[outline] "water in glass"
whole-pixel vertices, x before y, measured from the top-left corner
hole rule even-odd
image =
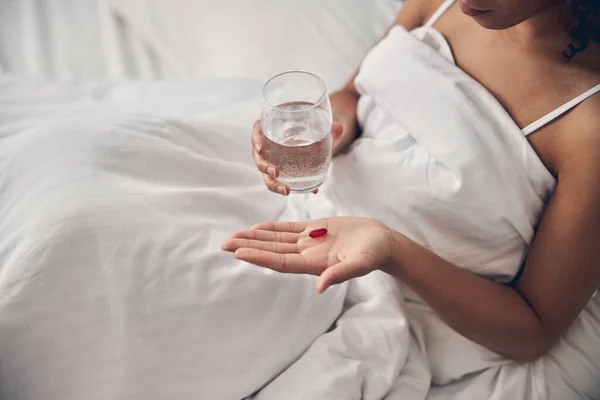
[[[265,136],[265,158],[279,168],[280,172],[278,180],[289,185],[290,189],[294,192],[299,193],[309,192],[320,186],[324,180],[328,170],[331,158],[332,139],[331,134],[331,119],[329,114],[324,110],[309,103],[298,102],[291,104],[281,105],[269,112],[263,120],[263,132]],[[293,113],[294,118],[287,118],[288,112]]]

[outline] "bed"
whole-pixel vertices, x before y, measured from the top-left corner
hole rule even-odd
[[[229,1],[155,0],[68,0],[57,2],[46,0],[0,1],[0,140],[61,120],[70,121],[100,106],[109,111],[126,109],[140,115],[164,115],[171,119],[180,117],[198,124],[204,129],[215,131],[214,120],[243,135],[258,114],[261,83],[277,73],[288,70],[308,70],[322,77],[331,91],[341,87],[356,69],[364,56],[391,23],[401,6],[398,0],[233,0]],[[395,373],[385,400],[429,400],[499,398],[498,383],[510,382],[510,376],[499,376],[499,371],[493,368],[464,378],[446,386],[430,387],[428,370],[418,348],[413,343],[401,353],[405,361],[401,370]],[[255,396],[258,400],[308,398],[306,393],[317,393],[332,382],[341,386],[336,398],[382,399],[371,386],[366,396],[364,387],[350,389],[351,384],[344,383],[348,376],[326,376],[307,388],[306,381],[314,372],[298,363],[300,370],[294,377],[291,367]],[[250,164],[244,136],[238,153]],[[332,352],[335,346],[325,346],[311,357]],[[281,200],[264,199],[274,208],[281,208]],[[96,398],[120,398],[114,394],[103,393]],[[249,192],[263,190],[260,184],[248,188]],[[387,368],[379,359],[372,365]],[[372,386],[376,379],[362,378]],[[153,127],[152,118],[142,121]],[[334,370],[342,364],[329,365]],[[152,98],[163,98],[153,103]]]

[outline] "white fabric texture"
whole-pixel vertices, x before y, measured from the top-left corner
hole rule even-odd
[[[546,200],[553,192],[556,182],[537,156],[521,130],[497,100],[483,87],[454,65],[449,46],[441,34],[432,28],[422,28],[410,33],[397,26],[365,59],[355,83],[362,96],[358,113],[364,133],[347,154],[338,158],[332,168],[329,181],[321,192],[332,201],[338,213],[378,218],[458,266],[500,282],[510,281],[518,271],[527,253]],[[406,289],[406,304],[412,331],[425,357],[434,386],[430,398],[493,399],[546,399],[548,386],[553,398],[594,399],[600,395],[595,377],[600,376],[600,316],[597,296],[592,299],[562,342],[547,356],[534,363],[519,364],[505,359],[457,334],[444,323],[415,295]],[[544,369],[553,371],[546,381]],[[394,69],[402,64],[402,74]]]
[[[145,0],[18,0],[0,0],[0,70],[15,75],[78,81],[105,79],[195,79],[221,77],[244,77],[264,80],[286,70],[304,69],[320,75],[331,88],[339,87],[353,74],[364,56],[392,22],[401,4],[399,0],[226,0],[187,0],[167,1]]]
[[[260,399],[302,398],[308,388],[313,398],[381,399],[397,377],[409,349],[409,332],[396,284],[383,274],[349,285],[340,286],[317,296],[314,277],[279,274],[242,263],[220,249],[220,244],[230,232],[260,221],[277,219],[285,207],[285,198],[266,192],[249,156],[248,131],[260,103],[261,82],[242,80],[213,81],[201,83],[92,85],[78,88],[29,84],[0,79],[0,322],[0,397],[14,399],[240,399],[262,388],[296,360],[300,359],[267,389]],[[288,396],[288,387],[277,382],[292,382],[297,386],[296,397]],[[301,378],[310,379],[310,388]]]
[[[340,156],[332,166],[331,175],[322,192],[341,214],[372,217],[405,234],[449,261],[480,275],[502,282],[508,282],[515,276],[526,254],[546,198],[554,190],[555,180],[537,157],[520,130],[491,94],[461,71],[436,48],[426,44],[438,37],[428,28],[411,34],[397,26],[366,58],[355,84],[362,95],[359,105],[359,116],[364,133],[346,155]],[[434,385],[443,385],[492,367],[510,365],[515,371],[510,378],[493,386],[507,398],[544,399],[544,377],[536,364],[519,366],[457,334],[437,317],[419,298],[406,289],[406,302],[412,331],[424,356]],[[396,73],[393,65],[403,65],[403,74]],[[390,92],[390,87],[403,88]]]
[[[197,83],[111,84],[70,87],[0,80],[0,398],[88,399],[173,398],[239,399],[261,389],[257,399],[380,399],[389,391],[385,400],[506,399],[598,399],[596,379],[600,374],[600,308],[596,295],[552,354],[533,364],[512,363],[453,332],[414,294],[379,273],[334,289],[322,297],[314,295],[314,278],[278,275],[234,261],[218,247],[227,233],[261,220],[314,218],[330,215],[355,215],[377,218],[458,265],[496,281],[508,282],[520,268],[546,200],[556,184],[519,129],[494,97],[454,65],[450,49],[440,33],[428,27],[409,33],[398,27],[367,56],[356,84],[363,95],[358,112],[364,133],[345,154],[336,159],[320,194],[284,198],[266,193],[249,157],[248,131],[258,112],[261,81],[228,79]]]
[[[115,77],[110,67],[120,59],[127,57],[121,52],[108,50],[104,45],[112,33],[111,26],[104,24],[114,19],[116,28],[117,22],[109,13],[102,0],[62,0],[58,1],[46,0],[0,0],[0,69],[3,73],[38,78],[67,79],[77,81]]]

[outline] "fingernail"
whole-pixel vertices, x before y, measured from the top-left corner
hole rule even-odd
[[[256,151],[256,152],[260,152],[261,148],[260,144],[256,143],[255,142],[254,147]]]
[[[287,191],[285,187],[283,186],[279,186],[277,189],[278,193],[282,195],[287,195]]]
[[[268,175],[274,179],[276,179],[277,178],[275,168],[271,167],[268,167],[267,170]]]

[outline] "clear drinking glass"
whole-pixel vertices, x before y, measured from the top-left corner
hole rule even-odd
[[[263,89],[263,101],[261,117],[261,126],[264,134],[265,158],[280,169],[278,180],[289,185],[291,192],[304,193],[314,190],[322,184],[328,171],[332,152],[332,112],[326,85],[322,79],[308,72],[292,71],[275,76],[266,83]]]

